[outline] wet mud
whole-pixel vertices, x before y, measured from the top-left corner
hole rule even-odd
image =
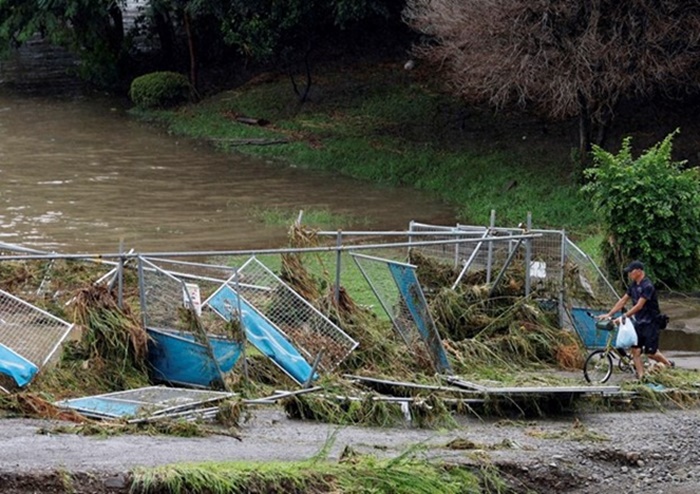
[[[348,446],[358,453],[384,457],[396,457],[417,444],[423,445],[419,456],[479,469],[487,459],[509,483],[511,492],[561,492],[582,494],[607,491],[622,483],[637,493],[679,493],[700,492],[700,437],[695,433],[700,425],[700,413],[696,410],[672,410],[664,412],[616,412],[573,414],[538,420],[509,420],[462,418],[460,428],[443,431],[418,430],[410,427],[386,429],[335,426],[287,419],[282,412],[274,408],[261,408],[254,411],[252,420],[241,428],[242,441],[223,436],[192,438],[129,436],[105,438],[46,433],[51,424],[45,421],[21,419],[0,420],[0,437],[4,446],[0,456],[0,492],[16,494],[33,492],[116,493],[128,492],[131,471],[137,468],[182,462],[223,461],[237,460],[255,462],[305,460],[317,454],[327,443],[332,434],[337,434],[328,454],[328,460],[336,461]],[[458,441],[464,448],[452,447]]]

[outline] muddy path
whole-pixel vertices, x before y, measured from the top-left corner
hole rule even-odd
[[[305,460],[317,454],[333,434],[337,434],[327,458],[336,460],[347,446],[357,452],[382,457],[399,455],[418,444],[422,445],[418,455],[476,467],[485,460],[497,466],[514,491],[596,493],[624,484],[630,493],[698,493],[700,487],[700,410],[687,410],[572,414],[549,419],[517,420],[462,418],[459,429],[439,431],[404,428],[383,429],[359,427],[340,428],[324,424],[290,420],[278,409],[262,408],[254,411],[251,420],[241,428],[241,440],[223,435],[200,438],[121,436],[107,438],[52,433],[53,422],[11,418],[0,421],[0,492],[16,494],[34,492],[119,493],[128,491],[129,473],[135,469],[179,462]],[[447,446],[458,438],[462,449]]]

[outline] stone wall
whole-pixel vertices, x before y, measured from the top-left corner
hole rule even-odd
[[[0,85],[7,85],[23,89],[30,89],[62,88],[78,86],[81,84],[77,74],[79,60],[65,49],[53,46],[37,35],[12,53],[7,59],[0,59]],[[124,27],[125,32],[134,27],[136,19],[149,0],[127,0],[126,6],[123,12]]]
[[[0,61],[0,83],[23,89],[32,89],[40,87],[49,87],[56,86],[60,87],[73,86],[79,84],[77,75],[78,61],[76,57],[63,48],[53,46],[37,35],[17,49],[6,59]]]

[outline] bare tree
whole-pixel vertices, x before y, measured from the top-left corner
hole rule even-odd
[[[531,107],[551,118],[559,119],[579,116],[581,158],[585,159],[592,143],[602,145],[617,104],[623,99],[698,87],[700,60],[700,2],[696,0],[408,0],[404,15],[406,23],[425,35],[426,42],[414,48],[417,56],[441,66],[452,91],[470,102],[487,102],[499,108],[514,104]]]

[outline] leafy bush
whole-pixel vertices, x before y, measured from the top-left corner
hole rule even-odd
[[[693,288],[700,278],[700,254],[698,239],[700,232],[700,175],[697,169],[685,168],[686,162],[671,161],[672,140],[677,130],[635,159],[632,158],[631,137],[624,138],[621,150],[616,156],[597,146],[593,147],[594,167],[585,170],[584,175],[591,181],[581,189],[585,193],[592,194],[595,208],[602,216],[607,233],[603,248],[606,263],[611,272],[618,272],[629,261],[635,259],[643,260],[653,277],[672,287],[683,288]]]
[[[184,75],[174,72],[162,71],[149,73],[138,77],[132,81],[129,93],[131,100],[138,106],[144,108],[164,108],[176,105],[185,102],[189,99],[191,88],[188,80]]]

